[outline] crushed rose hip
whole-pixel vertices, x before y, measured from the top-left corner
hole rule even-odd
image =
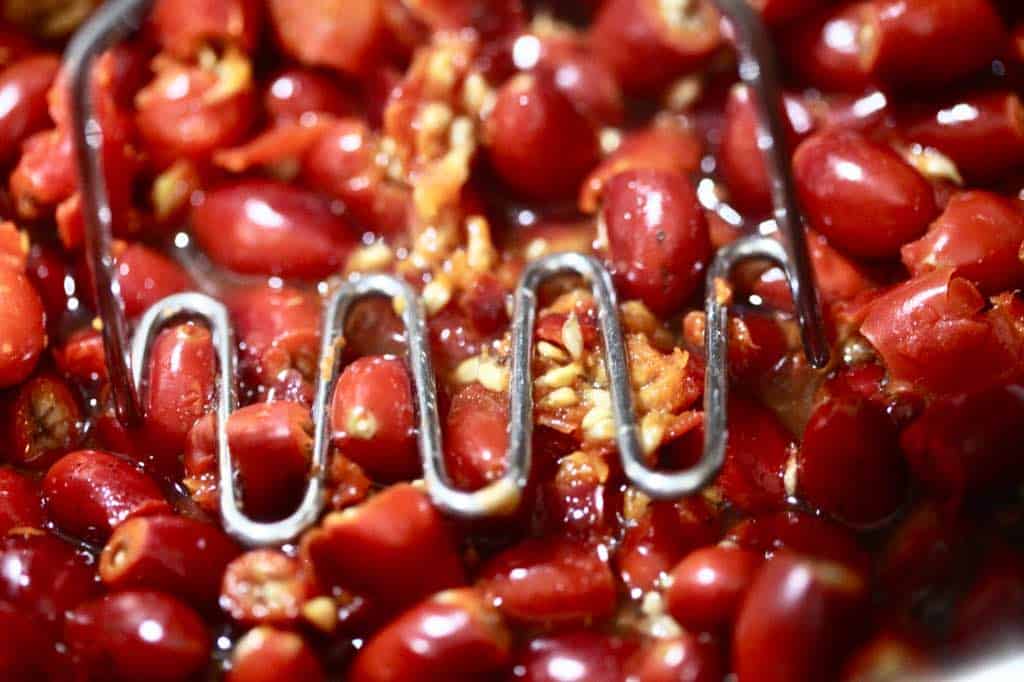
[[[152,334],[139,391],[140,420],[119,421],[97,292],[86,256],[89,224],[73,138],[69,66],[60,58],[72,34],[107,0],[0,2],[0,546],[0,680],[15,682],[724,682],[895,682],[927,679],[1024,645],[1024,9],[1018,0],[746,0],[763,22],[782,72],[776,105],[832,359],[822,370],[810,367],[781,265],[747,261],[710,292],[728,299],[728,438],[722,470],[700,491],[680,499],[652,499],[629,481],[621,464],[597,301],[584,281],[562,274],[540,287],[529,375],[533,397],[532,461],[519,495],[486,519],[460,519],[435,504],[421,452],[420,397],[398,300],[372,297],[353,305],[336,346],[337,376],[320,360],[325,303],[345,280],[372,272],[398,276],[420,296],[437,389],[443,465],[452,487],[467,495],[505,479],[509,462],[514,291],[527,265],[555,252],[582,251],[604,265],[614,282],[640,443],[648,465],[665,472],[693,466],[703,450],[708,278],[718,249],[749,233],[778,239],[758,92],[739,78],[741,32],[714,0],[155,0],[135,32],[94,59],[90,89],[112,216],[109,260],[130,328],[161,298],[194,289],[224,302],[233,329],[238,405],[225,424],[240,511],[257,523],[284,520],[302,504],[323,426],[323,513],[287,544],[252,547],[223,524],[217,414],[220,336],[200,318],[173,317]],[[319,379],[329,378],[324,409],[316,408]]]

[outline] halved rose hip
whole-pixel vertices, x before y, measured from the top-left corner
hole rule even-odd
[[[419,474],[421,466],[415,438],[416,426],[411,381],[405,364],[401,359],[391,356],[369,356],[359,358],[344,369],[337,381],[331,407],[332,443],[346,456],[379,480],[390,481],[415,478]]]
[[[241,550],[218,526],[181,516],[160,515],[130,519],[117,527],[104,548],[99,561],[99,574],[107,588],[116,591],[127,589],[153,589],[163,591],[184,599],[199,608],[207,609],[215,604],[220,591],[221,575],[228,564]]]
[[[828,131],[811,136],[797,148],[793,158],[794,175],[802,204],[810,224],[840,250],[859,258],[882,259],[896,257],[901,246],[921,236],[937,213],[933,190],[926,180],[892,150],[855,133],[836,131]]]
[[[167,513],[172,510],[153,480],[126,460],[105,452],[92,450],[80,450],[64,456],[49,469],[43,480],[43,492],[48,516],[60,530],[76,537],[95,542],[105,542],[118,525],[131,517]]]
[[[304,602],[313,596],[313,586],[301,562],[277,550],[263,549],[246,552],[231,561],[223,575],[223,580],[220,590],[220,604],[222,609],[236,621],[244,625],[265,624],[287,626],[295,624],[299,619]]]
[[[180,59],[192,59],[205,45],[234,45],[246,51],[254,50],[259,39],[263,16],[262,4],[257,0],[173,0],[158,0],[149,12],[149,29],[162,48]]]
[[[710,239],[704,213],[697,201],[695,189],[683,175],[677,172],[657,170],[629,170],[615,176],[606,184],[602,216],[607,232],[607,257],[613,269],[620,297],[624,299],[639,299],[656,314],[667,315],[676,312],[701,285],[704,272],[711,255]]]
[[[168,595],[152,591],[127,591],[109,595],[81,605],[70,612],[65,629],[67,644],[84,671],[117,682],[132,682],[143,679],[155,682],[181,682],[200,671],[207,664],[211,646],[211,638],[198,614],[182,602]]]
[[[19,386],[9,410],[7,456],[12,464],[36,470],[45,470],[60,457],[79,445],[82,439],[83,415],[77,398],[71,388],[58,375],[47,372],[38,374]]]
[[[567,539],[551,538],[537,538],[524,541],[499,554],[482,567],[477,585],[498,607],[506,618],[516,623],[537,625],[554,623],[561,625],[588,622],[608,617],[614,611],[616,600],[615,581],[607,559],[602,556],[602,548]]]
[[[509,659],[511,635],[497,610],[486,602],[479,592],[469,587],[441,592],[404,613],[370,638],[354,660],[348,678],[354,682],[425,682],[438,679],[455,680],[479,679],[502,670]]]
[[[283,401],[250,405],[233,412],[227,423],[228,441],[237,473],[244,512],[254,519],[281,519],[295,510],[305,491],[312,454],[312,438],[313,426],[308,408],[296,403]],[[215,425],[215,416],[211,414],[197,421],[189,434],[184,459],[186,476],[185,485],[203,508],[212,513],[219,511],[218,484],[219,475]]]
[[[436,591],[465,584],[465,574],[453,531],[423,491],[407,484],[396,484],[358,506],[328,514],[319,527],[305,534],[302,545],[302,555],[311,565],[319,583],[327,588],[338,587],[361,594],[390,609],[402,609]]]
[[[765,563],[753,580],[739,613],[733,637],[732,666],[739,679],[798,682],[826,679],[835,674],[849,646],[853,644],[861,624],[861,616],[869,593],[867,583],[862,575],[840,563],[806,559],[791,554],[780,554]]]
[[[243,180],[207,191],[203,202],[193,209],[192,219],[196,237],[201,247],[218,264],[240,273],[314,279],[329,275],[343,265],[356,240],[356,235],[348,220],[334,212],[329,202],[315,194],[280,182],[265,180]]]
[[[1019,203],[987,191],[967,191],[951,197],[943,213],[933,222],[926,235],[914,242],[904,245],[901,252],[903,262],[914,276],[949,267],[955,268],[957,274],[974,282],[983,293],[992,294],[1024,285],[1024,264],[1020,257],[1020,249],[1024,239],[1024,208]]]
[[[258,626],[245,634],[236,642],[231,659],[231,667],[225,678],[226,682],[289,682],[295,680],[306,682],[321,682],[326,678],[315,653],[299,634],[264,626]]]

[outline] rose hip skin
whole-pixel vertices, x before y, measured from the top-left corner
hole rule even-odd
[[[774,414],[766,408],[746,399],[735,396],[730,399],[728,408],[730,432],[726,447],[725,461],[717,481],[724,497],[734,505],[748,514],[782,507],[786,496],[783,475],[792,450],[792,439]]]
[[[475,382],[456,392],[443,424],[444,458],[447,472],[456,486],[465,490],[477,490],[498,479],[504,474],[508,449],[508,405],[506,397],[493,392]]]
[[[27,530],[23,532],[12,532],[0,540],[0,603],[7,602],[26,615],[40,618],[47,624],[59,628],[67,611],[95,594],[98,586],[95,580],[95,571],[83,556],[62,540],[42,531]]]
[[[270,0],[268,4],[269,14],[280,45],[285,53],[306,65],[330,67],[351,74],[360,74],[368,71],[385,55],[389,36],[386,23],[385,0],[317,0],[311,3],[306,0]]]
[[[717,516],[711,505],[699,498],[691,497],[678,502],[658,501],[649,503],[643,515],[627,527],[615,556],[615,564],[621,579],[633,598],[645,592],[655,589],[678,561],[698,548],[714,543],[720,534]]]
[[[853,526],[870,526],[886,520],[900,507],[907,495],[908,481],[895,430],[890,419],[876,406],[863,399],[834,398],[819,406],[812,414],[806,426],[797,457],[797,495],[837,520]]]
[[[21,272],[0,268],[0,298],[4,302],[0,309],[0,388],[6,388],[24,381],[33,370],[46,342],[44,307],[38,294],[28,279]]]
[[[327,276],[340,267],[355,244],[355,235],[347,220],[333,212],[329,203],[320,197],[296,187],[270,180],[243,180],[208,191],[202,204],[193,209],[192,219],[195,235],[204,251],[218,264],[240,273],[311,279]]]
[[[151,591],[124,591],[80,605],[69,614],[65,628],[66,639],[70,650],[85,670],[115,682],[132,682],[143,679],[155,682],[184,682],[206,665],[211,647],[210,637],[200,617],[189,607],[171,596]]]
[[[803,208],[811,225],[839,249],[861,258],[882,259],[896,256],[901,246],[921,236],[937,213],[933,192],[927,181],[893,151],[854,133],[824,132],[811,137],[798,147],[793,158],[794,175]]]
[[[659,119],[647,128],[632,132],[625,136],[618,148],[604,159],[588,176],[580,189],[578,205],[583,213],[594,213],[599,207],[601,198],[609,181],[621,172],[640,169],[673,171],[688,175],[698,171],[703,151],[701,141],[691,129],[675,119]]]
[[[506,82],[498,92],[497,99],[486,123],[485,137],[491,162],[501,179],[517,193],[536,200],[566,199],[574,196],[584,178],[598,160],[598,137],[590,121],[575,108],[567,96],[555,86],[550,75],[539,73],[519,74]]]
[[[339,117],[351,114],[356,107],[349,94],[340,88],[336,81],[326,73],[310,69],[291,68],[283,71],[270,80],[266,87],[263,99],[264,108],[276,124],[285,121],[298,121],[306,114],[327,114]]]
[[[857,91],[872,81],[879,81],[894,89],[903,86],[925,87],[941,85],[983,68],[999,54],[1006,41],[1006,30],[989,0],[863,0],[828,8],[797,25],[784,42],[789,48],[789,64],[797,73],[816,87]],[[947,48],[956,44],[955,51]]]
[[[750,550],[726,546],[716,546],[696,550],[688,555],[672,569],[670,575],[671,583],[665,594],[667,609],[680,624],[692,631],[717,631],[732,625],[753,578],[763,561],[762,557]]]
[[[679,7],[650,0],[607,0],[602,5],[590,29],[590,38],[595,52],[613,71],[624,89],[635,94],[654,94],[674,80],[701,67],[721,44],[718,28],[720,17],[710,2],[699,2],[688,5],[683,17],[667,16],[672,12],[683,13]]]
[[[18,473],[11,467],[0,467],[0,536],[6,535],[13,528],[41,528],[44,521],[41,496],[38,486],[26,477]]]
[[[264,626],[259,626],[249,631],[238,640],[232,653],[231,666],[225,678],[225,682],[290,682],[297,679],[306,682],[322,682],[326,678],[315,653],[299,634]]]
[[[733,638],[732,669],[740,679],[794,682],[828,679],[836,672],[844,654],[856,636],[861,614],[868,595],[867,585],[862,577],[842,564],[812,560],[781,553],[766,562],[754,579],[739,612]]]
[[[214,401],[216,361],[211,332],[204,326],[190,322],[162,330],[153,342],[149,352],[148,381],[144,398],[145,404],[144,430],[146,434],[147,450],[154,455],[163,472],[178,469],[177,455],[184,450],[189,431],[202,416],[212,409]]]
[[[1004,90],[995,90],[968,94],[945,102],[941,107],[923,112],[915,111],[902,117],[900,128],[907,140],[936,149],[950,158],[964,177],[971,182],[995,182],[1024,161],[1024,106],[1018,93]]]
[[[45,128],[49,121],[46,95],[58,71],[60,61],[56,56],[41,54],[15,62],[0,72],[0,99],[5,103],[0,118],[0,162],[7,164],[19,154],[22,142],[29,136]]]
[[[1001,384],[1017,373],[1020,350],[1019,332],[1004,327],[995,311],[982,312],[985,302],[976,288],[965,279],[954,277],[952,269],[945,268],[908,280],[875,300],[868,307],[860,327],[861,332],[881,355],[892,379],[925,391],[947,394],[978,391]]]
[[[293,624],[298,620],[303,603],[312,596],[312,587],[300,561],[277,550],[261,549],[247,552],[231,561],[224,572],[220,593],[220,607],[236,621],[244,625],[267,624],[286,626]]]
[[[513,660],[512,672],[509,679],[524,682],[564,682],[569,679],[597,682],[622,682],[629,658],[635,652],[635,644],[613,636],[590,630],[575,630],[569,632],[551,636],[536,637],[522,648]],[[564,670],[572,670],[572,677],[566,677]]]
[[[232,413],[227,424],[228,437],[246,514],[255,519],[280,519],[294,511],[305,493],[312,454],[312,423],[308,409],[297,403],[282,401],[249,405]],[[209,512],[215,513],[219,510],[218,481],[219,476],[214,415],[210,414],[198,421],[189,433],[184,460],[186,475],[185,484],[199,504]]]
[[[55,374],[47,373],[38,374],[19,386],[10,408],[8,427],[8,459],[12,464],[36,470],[45,470],[60,457],[76,447],[81,442],[82,414],[77,398],[65,381]]]
[[[455,680],[476,680],[502,669],[508,661],[511,637],[498,612],[474,589],[464,588],[441,592],[404,613],[370,638],[354,660],[348,679],[354,682],[425,682],[438,679]]]
[[[790,511],[756,516],[745,519],[733,527],[727,537],[727,541],[741,548],[752,550],[770,558],[780,551],[786,550],[813,558],[836,562],[853,567],[866,573],[870,566],[870,558],[861,548],[853,534],[841,526],[804,512]]]
[[[53,679],[53,662],[55,655],[53,638],[40,628],[37,620],[8,603],[0,601],[0,632],[4,632],[4,637],[0,638],[0,679],[30,682],[41,682]]]
[[[221,576],[229,562],[242,550],[217,526],[185,517],[160,515],[130,519],[118,526],[104,548],[99,561],[99,575],[110,591],[130,589],[155,589],[179,597],[199,608],[207,609],[215,604],[220,591]]]
[[[263,16],[262,3],[256,0],[159,0],[153,6],[148,16],[150,32],[163,49],[181,59],[192,59],[206,44],[225,45],[234,45],[248,52],[253,51],[258,42]]]
[[[716,644],[712,641],[705,641],[689,634],[684,633],[674,637],[654,639],[646,648],[637,653],[629,664],[626,682],[720,682],[724,674],[722,667],[721,654]]]
[[[192,285],[191,278],[180,265],[155,250],[138,243],[115,242],[112,248],[115,259],[116,277],[120,287],[125,306],[125,314],[131,318],[141,314],[152,305],[164,297],[189,289]]]
[[[983,293],[994,294],[1024,285],[1024,264],[1018,255],[1024,238],[1024,206],[991,192],[969,191],[954,195],[949,201],[943,213],[933,222],[926,235],[914,242],[904,245],[901,251],[903,263],[914,276],[947,267],[955,268],[957,274],[974,282]]]
[[[169,165],[181,157],[200,161],[205,160],[217,149],[230,146],[243,138],[251,126],[255,113],[256,98],[248,71],[251,67],[244,56],[229,50],[219,60],[214,70],[168,61],[159,66],[154,80],[137,94],[135,121],[137,128],[149,151],[161,165]]]
[[[514,622],[528,624],[572,624],[599,620],[612,614],[616,604],[615,581],[608,563],[600,557],[597,549],[568,539],[541,538],[527,540],[499,554],[481,568],[478,586],[499,608],[504,616]]]
[[[320,584],[329,587],[339,586],[363,595],[391,609],[401,609],[437,591],[465,584],[465,574],[454,536],[445,519],[431,503],[425,493],[407,484],[397,484],[372,497],[361,505],[327,515],[319,527],[304,536],[302,554],[310,563]],[[417,566],[417,571],[409,571],[409,566]]]
[[[366,356],[358,359],[346,367],[337,380],[331,407],[332,442],[344,455],[358,464],[376,479],[388,481],[410,479],[418,476],[421,467],[415,438],[416,426],[411,382],[405,362],[392,356]]]
[[[678,310],[700,285],[711,251],[707,224],[692,185],[679,173],[651,170],[632,170],[615,175],[607,184],[602,212],[608,235],[607,256],[611,262],[619,294],[622,299],[638,298],[657,314],[668,315]]]
[[[726,107],[718,160],[724,180],[729,190],[729,201],[741,209],[761,213],[770,211],[772,204],[770,185],[763,158],[763,152],[757,145],[759,133],[758,113],[749,89],[745,86],[736,86],[730,92]],[[782,106],[785,114],[783,121],[786,128],[786,142],[790,150],[814,127],[810,112],[796,96],[784,94]]]
[[[153,480],[125,460],[105,452],[92,450],[80,450],[64,456],[50,468],[43,480],[42,488],[48,517],[61,530],[73,536],[95,542],[104,542],[119,524],[132,517],[168,513],[171,509]]]

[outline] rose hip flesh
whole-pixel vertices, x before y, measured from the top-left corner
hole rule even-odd
[[[298,620],[303,603],[311,596],[311,585],[300,561],[277,550],[262,549],[249,551],[233,560],[224,572],[220,595],[220,607],[236,621],[245,625],[266,624],[288,626]]]

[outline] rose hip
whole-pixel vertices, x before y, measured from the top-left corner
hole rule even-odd
[[[323,670],[314,652],[300,635],[266,626],[259,626],[249,631],[238,640],[232,652],[231,667],[225,678],[226,682],[287,682],[301,679],[305,682],[323,682],[325,678]]]
[[[463,680],[480,679],[503,669],[508,661],[511,637],[497,610],[486,602],[481,594],[470,588],[444,591],[407,611],[375,634],[358,653],[347,678],[354,682],[424,682],[437,679]]]
[[[648,503],[643,515],[627,527],[615,556],[615,563],[622,581],[629,591],[631,597],[637,598],[644,592],[655,589],[678,561],[697,548],[712,544],[718,539],[720,533],[717,515],[708,502],[696,497],[691,497],[676,503],[664,501]]]
[[[26,615],[40,618],[49,626],[60,627],[67,610],[92,597],[96,591],[95,570],[84,557],[63,541],[45,532],[27,529],[10,533],[0,541],[0,603],[7,602]]]
[[[1002,90],[996,90],[968,94],[945,102],[940,107],[922,112],[914,111],[903,116],[900,125],[903,135],[912,142],[937,149],[952,160],[960,174],[972,182],[990,182],[998,179],[1024,162],[1024,106],[1018,93]]]
[[[571,679],[592,682],[622,682],[630,657],[636,649],[634,642],[591,630],[576,630],[552,636],[534,638],[515,656],[510,679],[525,682],[564,682]],[[570,671],[571,677],[565,674]]]
[[[446,469],[454,484],[461,489],[470,490],[480,489],[504,475],[508,448],[508,405],[506,397],[493,392],[475,382],[456,392],[444,421],[444,453]]]
[[[608,458],[600,452],[576,451],[557,459],[553,477],[541,486],[544,532],[561,534],[580,539],[597,539],[610,537],[614,532],[617,512],[621,509],[621,497]]]
[[[892,379],[926,391],[941,393],[975,392],[1003,383],[1016,373],[1020,341],[1018,333],[1004,329],[994,311],[983,313],[984,300],[976,288],[965,279],[954,277],[952,269],[944,268],[906,281],[870,303],[865,312],[860,330],[882,357]]]
[[[144,425],[148,450],[160,465],[162,472],[178,469],[177,457],[184,449],[189,430],[205,414],[211,410],[214,402],[216,361],[211,332],[206,327],[196,323],[190,322],[161,330],[151,345],[149,356],[148,380],[144,397],[145,411]]]
[[[351,96],[341,88],[335,80],[325,73],[310,69],[291,68],[283,71],[270,80],[265,90],[263,98],[264,108],[276,124],[285,121],[298,121],[308,114],[327,114],[339,117],[351,114],[356,108]]]
[[[539,538],[526,540],[494,557],[480,571],[478,586],[498,607],[506,618],[517,623],[538,625],[547,623],[570,624],[603,619],[613,614],[616,602],[615,580],[608,563],[597,548],[568,539]]]
[[[699,168],[703,151],[701,142],[692,129],[675,118],[656,119],[652,126],[627,134],[617,149],[603,160],[587,177],[580,191],[578,203],[580,210],[586,213],[594,213],[598,208],[608,182],[615,176],[624,171],[640,169],[673,171],[688,175],[696,172]]]
[[[241,273],[315,279],[329,275],[341,266],[355,243],[355,235],[347,221],[332,211],[330,204],[318,196],[283,183],[266,180],[244,180],[207,191],[204,201],[193,210],[193,225],[199,244],[216,263]]]
[[[43,524],[43,518],[42,502],[38,485],[9,467],[0,467],[0,536],[6,535],[13,528],[40,528]]]
[[[0,601],[0,632],[4,632],[4,637],[0,639],[0,679],[32,682],[53,679],[54,641],[39,626],[38,622],[27,614],[19,611],[14,606]]]
[[[105,452],[92,450],[80,450],[64,456],[50,468],[43,480],[42,488],[48,516],[59,529],[73,536],[96,542],[104,542],[118,525],[131,517],[168,513],[171,509],[153,480],[125,460]]]
[[[108,595],[79,606],[69,614],[65,630],[68,647],[85,670],[116,682],[130,682],[143,679],[155,682],[182,682],[201,670],[207,663],[212,642],[200,617],[187,605],[168,595],[151,591],[126,591]]]
[[[556,87],[549,75],[540,72],[516,75],[503,85],[487,121],[485,135],[491,162],[501,179],[517,193],[536,200],[566,199],[575,195],[581,183],[598,159],[598,137],[590,121],[574,107],[569,98]]]
[[[834,398],[817,407],[808,421],[797,457],[797,495],[837,520],[853,526],[870,526],[882,522],[896,512],[907,496],[908,481],[894,426],[889,418],[877,407],[866,400],[853,398]]]
[[[206,44],[233,45],[249,52],[254,50],[258,42],[262,21],[262,4],[256,0],[187,0],[183,2],[176,0],[158,0],[149,12],[149,28],[156,40],[163,49],[181,59],[192,59]]]
[[[0,295],[5,303],[0,308],[0,389],[13,386],[25,380],[33,370],[46,342],[44,306],[34,287],[24,275],[14,270],[0,269]]]
[[[686,628],[695,631],[719,631],[732,625],[752,581],[763,560],[761,556],[750,550],[723,545],[699,549],[689,554],[671,570],[669,586],[665,594],[668,610],[675,619]]]
[[[131,318],[141,314],[152,305],[166,296],[186,290],[191,287],[191,278],[180,265],[155,250],[138,243],[115,242],[112,249],[115,260],[116,276],[125,306],[125,314]]]
[[[828,4],[826,0],[749,0],[749,4],[760,13],[763,20],[770,25],[775,26],[786,23],[807,14],[823,5]]]
[[[200,608],[207,609],[215,604],[220,591],[221,576],[229,562],[242,551],[218,526],[181,516],[160,515],[132,518],[118,526],[105,546],[99,560],[99,575],[110,591],[133,589],[155,589],[179,597]]]
[[[612,69],[625,91],[641,94],[654,94],[676,79],[700,68],[721,44],[721,36],[718,29],[720,18],[712,3],[700,1],[682,6],[650,0],[607,0],[602,5],[590,29],[590,39],[596,53]]]
[[[794,511],[787,511],[747,518],[732,528],[725,540],[741,548],[753,550],[770,559],[777,552],[784,550],[819,559],[837,562],[866,571],[870,564],[868,556],[851,533],[843,527],[807,513]]]
[[[415,436],[416,432],[415,411],[413,405],[411,381],[404,361],[392,356],[366,356],[358,359],[344,369],[337,381],[331,406],[332,443],[345,455],[377,479],[388,481],[416,478],[421,469]]]
[[[53,373],[43,373],[35,376],[19,386],[10,409],[8,425],[8,458],[11,463],[28,468],[45,470],[61,456],[78,446],[81,441],[83,422],[78,400],[66,382]]]
[[[793,158],[794,175],[802,204],[810,224],[839,249],[861,258],[883,259],[895,256],[902,245],[920,237],[937,213],[933,192],[927,181],[894,152],[855,133],[829,131],[814,135],[798,147]]]
[[[760,213],[769,212],[772,206],[771,188],[763,159],[763,151],[758,147],[759,127],[757,108],[748,88],[744,86],[736,86],[730,92],[725,111],[724,124],[718,157],[722,175],[729,190],[729,200],[740,209]],[[810,132],[814,124],[810,112],[798,97],[784,93],[782,106],[785,115],[783,119],[786,129],[786,142],[791,150],[806,135]]]
[[[716,482],[725,498],[744,512],[751,513],[779,508],[785,500],[784,472],[793,450],[792,439],[775,415],[768,409],[751,401],[735,396],[730,398],[728,409],[730,431],[726,447],[725,461]]]
[[[423,492],[408,484],[397,484],[374,496],[361,505],[327,515],[319,527],[304,536],[302,554],[310,563],[320,584],[328,587],[339,586],[363,595],[391,609],[402,609],[439,590],[465,584],[465,575],[455,536],[445,520]],[[417,570],[410,573],[409,566],[416,566]]]
[[[16,158],[21,148],[21,143],[29,136],[45,128],[49,121],[46,95],[56,76],[59,66],[59,59],[54,55],[41,54],[23,59],[5,67],[0,74],[0,99],[4,104],[0,118],[0,162],[5,164]]]
[[[228,439],[246,514],[255,519],[278,519],[287,516],[298,506],[306,489],[312,452],[312,423],[308,409],[296,403],[283,401],[250,405],[233,412],[227,423]],[[208,415],[195,424],[188,436],[184,460],[186,474],[185,485],[199,504],[209,512],[215,513],[219,510],[218,481],[219,474],[214,415]]]
[[[932,224],[927,234],[917,241],[905,245],[901,250],[903,263],[914,276],[948,267],[955,268],[957,274],[974,282],[983,293],[993,294],[1024,285],[1024,264],[1018,255],[1024,238],[1024,209],[1019,204],[995,194],[982,191],[967,191],[951,197],[943,213]]]
[[[844,655],[858,633],[859,619],[868,595],[867,583],[860,574],[839,563],[811,560],[781,553],[766,562],[755,577],[739,612],[733,638],[732,662],[734,672],[742,679],[795,682],[827,679],[836,673]]]
[[[331,67],[351,74],[366,73],[386,55],[388,39],[385,0],[317,0],[313,4],[303,0],[269,0],[268,7],[273,26],[280,44],[285,53],[306,65]]]
[[[232,145],[241,140],[251,126],[255,113],[256,98],[251,79],[251,66],[245,56],[229,49],[218,61],[215,68],[209,70],[169,60],[159,66],[154,80],[137,94],[135,122],[149,152],[163,165],[169,165],[183,157],[195,160],[206,160],[216,149]]]
[[[624,299],[637,298],[658,315],[667,315],[676,311],[699,288],[711,251],[710,239],[704,214],[697,201],[695,189],[680,173],[655,170],[631,170],[616,175],[607,183],[602,213],[608,235],[607,256],[611,263],[620,296]]]
[[[244,625],[266,624],[287,626],[295,623],[300,616],[303,603],[312,596],[312,586],[300,561],[277,550],[263,549],[249,551],[231,561],[224,572],[220,595],[220,607],[236,621]]]
[[[930,658],[922,643],[903,633],[883,629],[848,658],[843,667],[842,682],[882,682],[887,679],[922,677],[932,673]]]
[[[684,633],[674,637],[656,639],[634,656],[628,667],[629,673],[626,679],[630,682],[719,682],[723,677],[721,653],[714,641],[699,639],[689,634]]]

